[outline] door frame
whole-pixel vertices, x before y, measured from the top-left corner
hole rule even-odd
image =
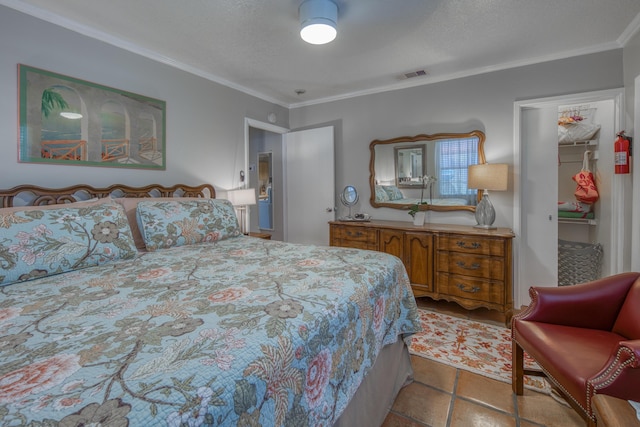
[[[632,209],[632,218],[640,218],[640,157],[637,153],[638,142],[636,142],[636,155],[632,157],[632,170],[633,174],[632,181],[632,190],[633,194],[632,199],[633,204]],[[639,221],[632,221],[631,238],[632,243],[631,254],[631,271],[640,271],[640,225]],[[636,135],[640,135],[640,74],[634,80],[634,108],[633,126]]]
[[[524,303],[528,304],[528,289],[524,286],[523,267],[525,260],[520,255],[523,251],[524,239],[518,237],[522,236],[523,215],[522,204],[523,179],[521,179],[523,157],[523,151],[521,145],[521,130],[522,110],[529,108],[536,108],[593,102],[607,100],[613,100],[615,113],[615,128],[620,130],[625,129],[624,100],[624,88],[615,89],[524,100],[514,102],[513,116],[514,120],[513,148],[514,152],[514,165],[513,169],[514,183],[513,204],[514,208],[513,221],[513,230],[516,236],[516,243],[514,247],[514,257],[517,261],[514,265],[514,308],[519,309]],[[619,209],[621,215],[612,215],[611,234],[612,246],[611,260],[620,260],[620,263],[611,262],[612,273],[623,272],[627,262],[629,250],[625,253],[625,248],[630,244],[626,228],[622,209]],[[624,206],[624,193],[621,185],[616,185],[615,179],[612,194],[612,206]]]
[[[249,159],[250,147],[250,128],[259,129],[282,135],[289,132],[290,129],[246,117],[244,119],[244,170],[249,172],[250,157]],[[250,174],[247,174],[246,186],[249,188],[251,184],[250,179]],[[251,225],[250,222],[250,215],[247,215],[247,230],[249,230]],[[283,144],[281,136],[281,144]]]

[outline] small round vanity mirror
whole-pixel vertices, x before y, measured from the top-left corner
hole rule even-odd
[[[349,208],[349,214],[347,218],[350,219],[352,218],[351,211],[351,207],[355,205],[358,202],[359,198],[357,191],[355,187],[348,185],[350,186],[346,186],[340,196],[341,202]]]

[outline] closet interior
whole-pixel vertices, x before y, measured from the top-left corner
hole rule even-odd
[[[603,146],[609,145],[605,139],[615,134],[613,127],[613,104],[610,100],[584,104],[559,106],[558,111],[558,282],[560,286],[571,285],[600,278],[607,269],[605,253],[608,249],[607,230],[611,222],[610,210],[602,207],[610,205],[611,195],[611,187],[608,158],[603,158]]]

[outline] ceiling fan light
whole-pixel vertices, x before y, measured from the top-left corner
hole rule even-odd
[[[330,0],[306,0],[299,6],[299,12],[301,27],[300,34],[302,39],[306,42],[312,44],[325,44],[331,42],[336,38],[337,32],[336,28],[337,22],[337,5]]]

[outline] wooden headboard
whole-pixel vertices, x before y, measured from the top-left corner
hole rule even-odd
[[[98,188],[83,184],[57,189],[28,185],[23,185],[4,190],[0,189],[0,207],[13,207],[16,198],[20,201],[18,205],[37,206],[70,203],[93,198],[116,197],[194,197],[215,198],[215,188],[209,184],[194,186],[179,184],[169,187],[153,184],[142,187],[133,187],[121,184],[115,184],[105,188]]]

